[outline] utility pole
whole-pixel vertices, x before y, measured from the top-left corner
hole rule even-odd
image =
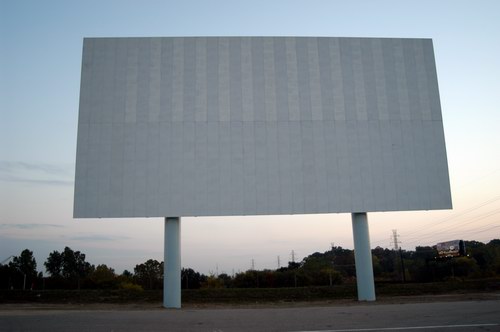
[[[297,285],[297,272],[294,266],[294,286],[296,289]],[[292,249],[291,254],[292,263],[295,263],[295,256],[296,254],[294,250],[293,251]]]
[[[333,285],[332,275],[332,271],[334,268],[335,250],[334,252],[335,247],[334,242],[331,242],[331,246],[332,258],[331,265],[332,263],[331,269],[329,273],[329,282],[331,288]]]

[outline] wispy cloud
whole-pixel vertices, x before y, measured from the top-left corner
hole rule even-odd
[[[87,235],[75,236],[68,238],[75,241],[109,241],[126,240],[131,238],[127,236],[107,235],[95,234],[93,235]]]
[[[74,164],[65,164],[32,163],[20,161],[12,161],[0,160],[0,181],[7,182],[21,183],[37,185],[45,185],[68,186],[73,185]]]
[[[21,170],[26,170],[47,173],[45,174],[60,175],[62,174],[67,175],[71,175],[73,170],[73,165],[60,165],[45,163],[32,163],[20,161],[12,161],[0,160],[0,172],[15,172]]]
[[[63,225],[53,224],[42,224],[30,223],[27,223],[23,224],[0,224],[0,228],[5,229],[30,229],[53,228],[64,228],[64,226]]]
[[[0,176],[0,181],[9,182],[23,183],[30,184],[56,185],[63,186],[68,186],[73,185],[74,181],[64,180],[54,180],[46,179],[48,180],[38,179],[33,179],[17,177],[9,176]]]

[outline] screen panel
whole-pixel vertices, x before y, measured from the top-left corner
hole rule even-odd
[[[75,218],[256,215],[451,209],[451,200],[446,153],[432,40],[427,39],[301,37],[168,37],[162,38],[84,38],[76,163],[74,213]]]

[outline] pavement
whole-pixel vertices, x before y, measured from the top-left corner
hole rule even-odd
[[[376,302],[364,303],[354,302],[267,304],[255,304],[235,307],[230,305],[220,306],[199,306],[189,305],[181,309],[164,309],[157,304],[139,305],[119,305],[97,304],[91,305],[68,305],[0,304],[0,331],[192,331],[210,331],[215,332],[238,331],[305,331],[309,332],[392,331],[500,331],[500,294],[494,293],[474,296],[470,294],[466,297],[458,296],[395,298],[383,298]]]

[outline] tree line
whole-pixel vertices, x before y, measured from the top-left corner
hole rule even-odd
[[[37,263],[31,250],[25,248],[19,256],[13,257],[9,264],[0,265],[0,289],[109,289],[154,290],[163,288],[163,262],[151,259],[136,265],[133,272],[125,270],[121,274],[117,274],[114,269],[104,264],[95,266],[86,261],[86,254],[66,247],[61,252],[53,250],[43,264],[48,277],[44,277],[37,269]],[[441,259],[437,257],[436,247],[420,246],[413,250],[394,250],[378,247],[372,250],[374,276],[377,282],[437,282],[460,278],[464,279],[500,277],[500,238],[486,243],[475,241],[465,241],[467,255],[455,258]],[[215,288],[252,288],[328,286],[355,281],[354,251],[340,247],[333,247],[324,253],[316,252],[307,256],[300,262],[289,262],[287,266],[272,270],[250,270],[230,275],[225,273],[204,275],[190,268],[183,268],[181,272],[182,289]]]

